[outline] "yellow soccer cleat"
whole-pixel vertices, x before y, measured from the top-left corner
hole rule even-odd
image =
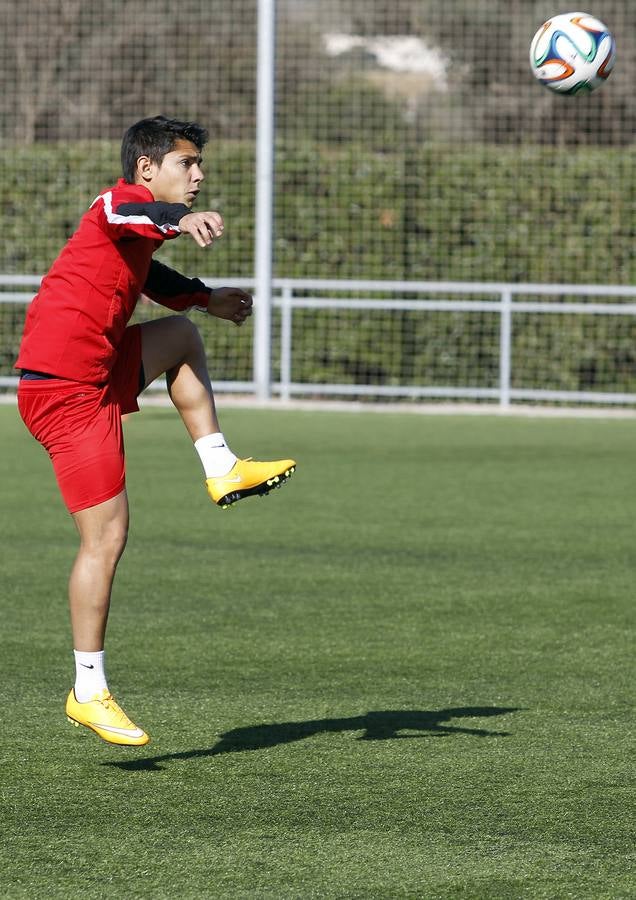
[[[226,508],[237,501],[252,495],[265,495],[274,489],[282,486],[295,471],[296,463],[291,459],[262,462],[249,459],[238,459],[230,471],[225,476],[206,479],[206,487],[211,500],[222,508]]]
[[[77,701],[73,688],[67,697],[66,706],[66,713],[69,722],[76,726],[82,725],[92,730],[106,742],[119,745],[139,746],[147,744],[150,739],[146,733],[132,722],[106,689],[96,695],[89,701],[82,703]]]

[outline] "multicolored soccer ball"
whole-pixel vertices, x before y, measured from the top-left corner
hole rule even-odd
[[[578,11],[555,16],[544,23],[534,36],[530,49],[530,62],[533,74],[545,86],[554,91],[566,94],[594,91],[607,79],[615,63],[616,50],[613,35],[601,21],[590,15]]]

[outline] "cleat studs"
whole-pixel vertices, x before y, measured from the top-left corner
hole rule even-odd
[[[216,503],[221,509],[227,509],[232,505],[250,496],[266,496],[275,489],[280,488],[289,478],[294,473],[296,466],[294,465],[283,471],[280,471],[264,481],[255,484],[242,490],[237,490],[227,494],[220,498]]]

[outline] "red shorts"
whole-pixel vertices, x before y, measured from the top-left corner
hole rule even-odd
[[[27,428],[49,453],[63,499],[71,514],[107,501],[122,492],[125,486],[125,462],[121,415],[138,410],[137,396],[140,390],[141,356],[141,333],[139,324],[127,328],[118,350],[118,357],[108,382],[104,385],[94,385],[63,379],[21,379],[18,390],[18,408]]]

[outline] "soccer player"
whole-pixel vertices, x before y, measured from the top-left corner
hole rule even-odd
[[[228,446],[219,424],[202,341],[197,329],[186,316],[168,316],[141,324],[127,325],[141,294],[175,311],[195,307],[240,326],[252,314],[252,296],[231,286],[210,290],[199,279],[186,277],[151,258],[164,241],[186,234],[204,249],[224,233],[223,217],[215,211],[191,212],[203,179],[201,154],[208,135],[200,125],[159,116],[138,121],[125,132],[121,149],[123,178],[98,195],[50,269],[28,311],[16,366],[21,370],[17,404],[26,426],[50,454],[61,494],[79,532],[79,549],[69,579],[69,600],[77,679],[65,702],[68,720],[90,728],[110,744],[145,745],[150,737],[129,719],[108,690],[104,667],[104,641],[113,580],[127,538],[128,515],[121,416],[138,410],[137,394],[165,372],[169,394],[200,456],[209,498],[223,508],[247,496],[267,493],[287,480],[296,466],[292,459],[264,462],[236,458]]]

